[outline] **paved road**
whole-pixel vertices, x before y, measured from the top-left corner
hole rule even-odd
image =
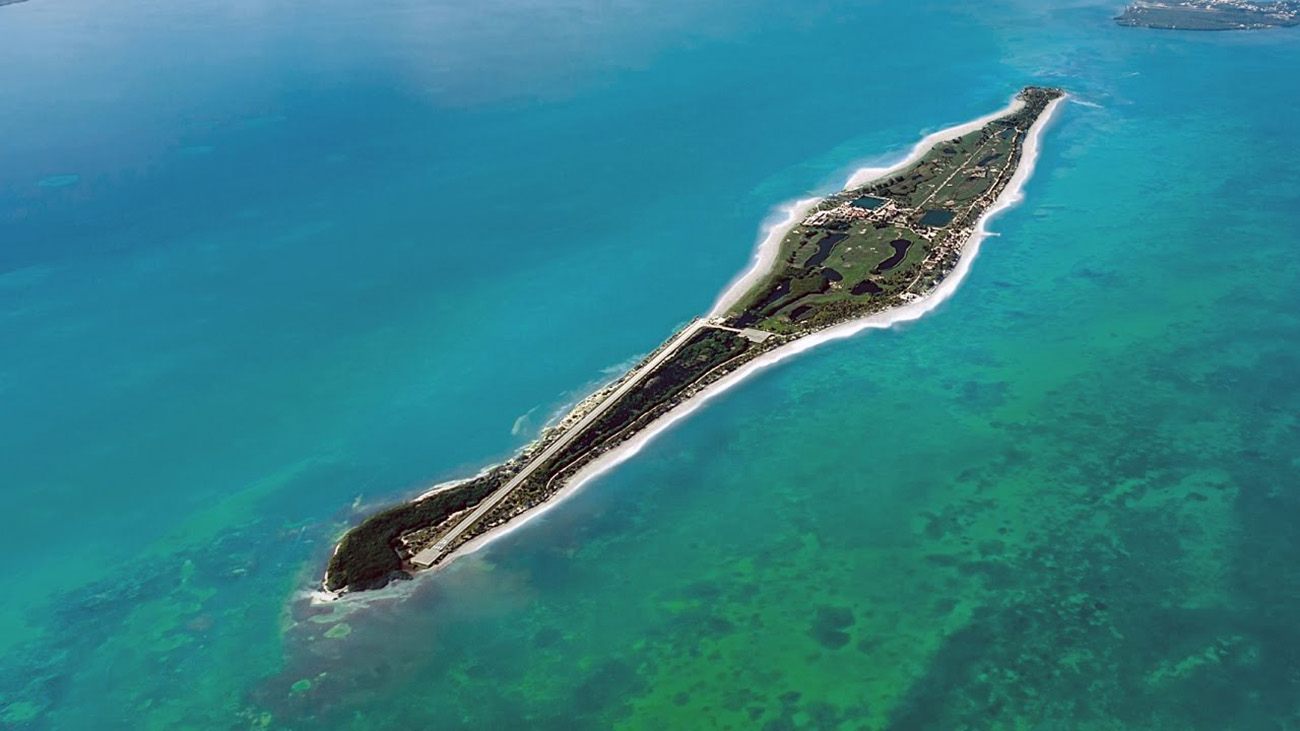
[[[448,533],[432,545],[422,550],[412,557],[412,562],[418,566],[426,568],[433,565],[445,551],[448,546],[509,495],[533,473],[578,436],[607,410],[658,366],[666,360],[702,328],[713,327],[704,320],[698,319],[687,326],[657,354],[633,374],[609,396],[602,401],[503,486],[483,501],[465,518]]]

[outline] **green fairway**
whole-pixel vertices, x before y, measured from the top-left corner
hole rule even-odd
[[[955,265],[978,217],[987,210],[1006,186],[1015,169],[1030,127],[1059,91],[1032,87],[1021,93],[1022,106],[968,134],[939,142],[913,163],[883,179],[837,193],[819,202],[781,241],[775,269],[755,284],[728,314],[731,324],[738,327],[756,327],[782,333],[798,333],[901,304],[928,291]]]

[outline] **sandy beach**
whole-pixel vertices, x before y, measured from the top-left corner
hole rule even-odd
[[[710,317],[722,314],[772,268],[782,240],[809,212],[824,196],[799,199],[777,206],[777,215],[769,218],[769,223],[763,228],[760,240],[756,248],[751,267],[726,287],[709,313]],[[839,189],[844,190],[862,186],[886,177],[918,161],[937,144],[976,131],[993,120],[1020,109],[1025,103],[1016,97],[1004,108],[974,120],[937,131],[923,137],[902,160],[885,167],[865,167],[855,170]]]
[[[461,557],[474,552],[503,537],[556,506],[597,477],[636,455],[646,444],[708,402],[759,371],[825,343],[850,337],[869,329],[884,329],[925,316],[951,297],[966,277],[983,241],[990,236],[986,226],[991,219],[1023,199],[1023,187],[1036,166],[1042,132],[1053,119],[1060,104],[1070,98],[1068,94],[1050,102],[1031,129],[1024,146],[1021,161],[1006,188],[978,220],[953,271],[934,289],[923,297],[905,305],[837,325],[789,343],[751,361],[670,410],[647,429],[588,463],[547,501],[456,548],[436,566],[420,573],[434,573]],[[782,239],[822,197],[799,199],[778,207],[771,223],[764,228],[750,268],[725,288],[709,314],[710,318],[724,311],[772,266]],[[938,143],[978,130],[990,121],[1019,109],[1025,103],[1017,99],[1002,109],[969,122],[931,133],[918,142],[904,159],[886,167],[868,167],[855,170],[842,189],[857,187],[887,176],[917,161]],[[313,601],[331,601],[347,595],[319,590],[311,593]],[[468,480],[457,480],[440,484],[422,494],[421,498]],[[384,594],[395,589],[391,584]]]
[[[503,525],[469,541],[448,555],[438,566],[446,566],[459,557],[473,552],[508,534],[554,507],[592,480],[633,457],[654,438],[688,416],[708,401],[727,391],[754,373],[825,343],[850,337],[868,329],[886,329],[898,323],[913,321],[934,310],[951,296],[966,277],[983,241],[991,235],[986,228],[989,220],[1022,200],[1024,186],[1036,166],[1042,132],[1054,117],[1060,104],[1070,98],[1068,94],[1050,102],[1026,139],[1021,161],[1007,186],[986,213],[979,218],[955,268],[938,286],[924,297],[906,305],[838,325],[795,341],[753,360],[672,409],[648,428],[585,466],[547,501]],[[778,209],[787,212],[786,217],[766,230],[755,255],[755,264],[740,278],[728,286],[711,311],[711,317],[727,307],[771,265],[782,237],[822,198],[799,199]],[[883,168],[861,168],[851,175],[843,188],[857,187],[886,176],[913,163],[940,142],[975,131],[994,119],[1019,109],[1024,103],[1016,99],[1005,108],[970,122],[935,132],[923,138],[902,161]]]

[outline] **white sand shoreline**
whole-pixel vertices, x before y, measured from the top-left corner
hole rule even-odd
[[[1024,146],[1020,163],[1008,184],[993,204],[979,219],[953,271],[933,290],[923,298],[909,304],[836,326],[795,341],[753,360],[680,404],[662,416],[650,427],[581,468],[562,488],[542,504],[469,541],[448,555],[438,566],[446,566],[459,556],[471,553],[508,534],[554,507],[590,481],[636,455],[651,440],[688,416],[708,401],[733,387],[754,373],[824,343],[849,337],[868,329],[886,329],[898,323],[916,320],[936,308],[953,294],[967,275],[983,241],[990,235],[986,227],[991,218],[1022,200],[1023,187],[1035,168],[1042,131],[1053,118],[1059,104],[1069,98],[1068,94],[1050,102],[1031,129]],[[992,120],[1019,109],[1024,103],[1018,99],[1001,110],[970,122],[933,133],[922,139],[903,161],[884,168],[863,168],[854,172],[843,187],[852,188],[893,173],[918,159],[937,143],[977,130]],[[766,256],[769,261],[775,257],[775,251],[765,254],[762,249],[775,249],[786,233],[819,198],[801,200],[785,205],[790,223],[771,228],[760,244],[754,268],[728,287],[711,312],[711,317],[730,304],[728,299],[739,284],[748,286],[766,271],[758,268]]]
[[[933,290],[917,301],[832,327],[797,340],[758,357],[674,407],[645,430],[581,468],[564,486],[546,501],[458,547],[434,567],[419,574],[433,574],[463,556],[471,554],[514,531],[558,505],[589,482],[636,455],[649,442],[712,399],[735,386],[754,373],[827,342],[847,338],[869,329],[884,329],[921,318],[951,297],[966,277],[983,241],[988,238],[987,221],[1023,199],[1023,188],[1036,166],[1042,132],[1054,117],[1058,106],[1069,97],[1068,93],[1050,102],[1027,135],[1019,165],[1004,190],[977,222],[952,272]],[[787,203],[777,209],[786,211],[787,217],[767,228],[757,248],[752,267],[726,288],[708,315],[718,315],[770,268],[783,237],[822,198],[809,198]],[[1025,103],[1018,99],[999,111],[925,136],[903,160],[884,168],[859,168],[847,180],[843,189],[857,187],[886,176],[913,163],[940,142],[975,131],[992,120],[1019,109]],[[311,594],[313,601],[332,601],[341,595],[317,590]],[[426,495],[468,480],[459,480],[435,486]]]
[[[721,315],[773,267],[782,240],[789,231],[802,220],[813,207],[826,196],[799,199],[783,204],[776,209],[785,214],[784,218],[774,221],[764,228],[761,239],[756,247],[752,266],[726,287],[709,313],[709,317]],[[866,167],[855,170],[839,190],[849,190],[888,176],[919,160],[939,143],[976,131],[993,120],[1016,111],[1024,106],[1024,100],[1014,98],[1007,106],[997,111],[974,120],[937,131],[923,137],[903,159],[886,167]]]

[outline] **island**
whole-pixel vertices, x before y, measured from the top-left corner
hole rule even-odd
[[[331,600],[345,593],[375,589],[445,563],[470,542],[500,528],[555,497],[578,476],[674,411],[747,367],[756,367],[811,336],[922,303],[973,256],[986,216],[1015,197],[1035,154],[1037,135],[1065,95],[1061,89],[1032,86],[1021,90],[1010,106],[995,115],[927,137],[906,161],[868,180],[853,180],[840,192],[796,206],[788,223],[774,231],[760,248],[755,266],[727,290],[711,312],[686,324],[627,373],[590,396],[510,460],[464,480],[437,486],[412,500],[377,512],[347,531],[337,543],[324,575],[321,597]]]
[[[1126,8],[1115,20],[1121,26],[1177,30],[1213,31],[1220,30],[1251,30],[1300,25],[1300,2],[1285,0],[1270,2],[1257,2],[1253,0],[1176,0],[1172,2],[1155,2],[1140,0]]]

